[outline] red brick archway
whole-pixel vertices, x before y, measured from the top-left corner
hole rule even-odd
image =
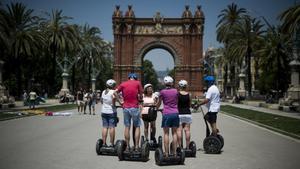
[[[202,88],[202,70],[203,38],[204,16],[199,5],[193,16],[187,5],[185,10],[182,15],[182,18],[163,18],[158,11],[153,18],[136,18],[130,5],[124,16],[122,14],[118,6],[117,5],[112,18],[113,23],[114,39],[114,79],[119,83],[127,79],[128,73],[133,72],[137,73],[142,79],[142,60],[146,53],[152,49],[157,48],[161,48],[166,50],[174,57],[175,81],[177,82],[182,79],[189,81],[189,86],[188,90],[195,94],[199,94]]]

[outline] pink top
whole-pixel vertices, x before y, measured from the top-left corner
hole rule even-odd
[[[141,85],[140,81],[134,80],[127,80],[119,85],[117,89],[118,92],[122,92],[122,94],[124,101],[123,108],[138,108],[138,102],[139,104],[138,98],[138,94],[142,95],[143,90]]]
[[[153,97],[155,95],[152,94],[152,97],[147,97],[147,96],[144,95],[143,99],[144,103],[145,104],[149,104],[153,105],[155,102],[155,97]],[[142,112],[140,113],[144,114],[148,114],[149,107],[143,107]]]
[[[178,113],[178,109],[177,105],[178,101],[178,91],[174,88],[170,88],[168,89],[164,89],[160,91],[160,96],[163,102],[164,107],[163,110],[163,114],[173,114]]]

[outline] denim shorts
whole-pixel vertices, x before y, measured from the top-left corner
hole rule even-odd
[[[162,123],[161,127],[164,128],[169,127],[167,128],[172,127],[179,127],[179,118],[178,113],[173,113],[171,114],[167,114],[163,115],[162,122]]]
[[[103,114],[101,114],[102,120],[102,126],[106,128],[112,128],[116,127],[117,123],[117,118],[116,113],[112,114],[101,113]]]
[[[140,127],[141,123],[140,120],[140,113],[139,108],[124,108],[123,112],[124,118],[124,124],[126,127],[130,127],[131,125],[131,117],[133,121],[133,126],[136,127]]]

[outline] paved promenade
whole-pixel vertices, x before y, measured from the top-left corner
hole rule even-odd
[[[62,116],[50,117],[41,115],[5,121],[0,121],[0,131],[1,135],[0,144],[0,169],[97,169],[122,169],[161,168],[155,164],[154,156],[154,152],[150,152],[150,160],[147,162],[137,162],[119,161],[117,157],[109,156],[97,156],[95,150],[95,145],[96,141],[100,136],[100,124],[99,105],[97,105],[97,115],[79,115],[76,110],[69,110],[75,114],[68,116]],[[193,113],[192,138],[200,149],[197,153],[197,158],[187,158],[184,166],[169,166],[163,167],[173,169],[177,168],[200,169],[289,169],[300,168],[300,141],[282,135],[226,115],[222,114],[218,115],[219,127],[225,139],[225,145],[222,153],[218,155],[206,155],[202,149],[202,143],[205,136],[205,125],[201,113]],[[117,139],[123,139],[123,132],[124,128],[123,123],[122,110],[118,109],[120,120],[117,129]],[[157,136],[162,134],[162,130],[160,127],[161,119],[161,115],[158,115],[157,124]]]

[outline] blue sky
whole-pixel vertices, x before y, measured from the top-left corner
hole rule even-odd
[[[169,17],[180,18],[182,13],[185,9],[185,5],[189,5],[193,14],[197,5],[201,5],[205,16],[204,42],[204,50],[211,46],[217,47],[221,45],[216,40],[216,26],[220,12],[233,2],[240,6],[252,11],[251,15],[255,17],[263,16],[272,24],[279,24],[277,17],[281,12],[294,4],[296,0],[4,0],[5,3],[10,2],[21,2],[27,5],[27,7],[35,10],[36,14],[41,14],[41,11],[47,11],[49,12],[53,9],[62,9],[64,15],[73,17],[72,22],[80,24],[88,23],[91,26],[96,26],[100,28],[102,32],[102,37],[106,40],[113,41],[112,26],[112,22],[111,17],[116,5],[119,5],[124,14],[129,4],[133,5],[133,9],[135,13],[136,17],[152,17],[158,10],[165,18]],[[174,63],[171,55],[162,49],[155,49],[147,53],[145,57],[153,62],[156,70],[164,70],[168,67],[173,69]],[[158,62],[156,57],[159,56],[165,60]]]

